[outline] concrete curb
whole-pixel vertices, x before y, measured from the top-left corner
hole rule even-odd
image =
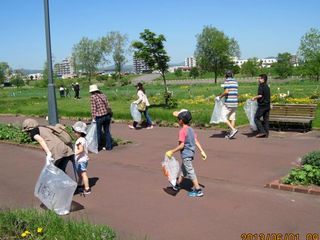
[[[314,186],[308,186],[294,185],[284,184],[279,181],[281,180],[275,180],[270,183],[265,185],[266,188],[268,188],[282,190],[294,192],[304,193],[307,194],[311,194],[320,196],[320,187]]]

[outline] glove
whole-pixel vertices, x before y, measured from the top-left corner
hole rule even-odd
[[[207,156],[205,152],[203,151],[201,151],[202,160],[206,160]]]
[[[218,96],[216,97],[215,98],[216,101],[220,101],[222,99]]]
[[[50,151],[46,156],[46,165],[50,165],[50,162],[51,164],[54,160],[52,156],[52,154]]]
[[[92,119],[92,123],[96,123],[96,120],[94,119]]]
[[[166,156],[170,158],[172,158],[173,154],[174,153],[170,150],[166,152]]]

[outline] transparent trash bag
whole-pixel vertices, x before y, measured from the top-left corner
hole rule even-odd
[[[164,160],[161,162],[164,175],[168,177],[168,180],[172,186],[175,186],[176,184],[177,177],[179,176],[180,170],[180,166],[178,161],[173,157],[169,158],[168,156],[165,156]]]
[[[257,129],[256,125],[254,121],[254,118],[258,107],[257,102],[258,101],[253,101],[249,99],[248,99],[245,104],[244,106],[244,110],[249,121],[250,127],[253,131],[256,131]]]
[[[77,183],[73,180],[61,170],[55,166],[51,162],[51,164],[45,166],[42,170],[35,187],[34,194],[47,208],[54,211],[59,215],[65,215],[69,213],[74,193],[77,186]]]
[[[132,117],[135,122],[140,122],[141,120],[141,112],[139,112],[137,105],[138,104],[132,103],[131,102],[130,108],[130,112]]]
[[[223,111],[222,111],[224,103],[224,99],[219,99],[221,100],[215,100],[215,103],[211,118],[210,123],[211,124],[216,124],[227,121],[226,120],[226,116],[223,115]]]
[[[97,130],[97,126],[96,122],[91,122],[87,129],[87,133],[86,138],[88,146],[88,151],[92,152],[97,154],[98,152],[98,143]]]

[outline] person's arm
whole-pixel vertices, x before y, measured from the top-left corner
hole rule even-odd
[[[200,143],[196,137],[195,142],[195,143],[198,149],[200,150],[201,154],[203,160],[206,160],[207,156],[203,149],[202,148],[201,144]]]
[[[95,104],[93,96],[92,95],[90,99],[91,101],[91,110],[92,120],[95,120],[96,108],[96,104]]]
[[[170,159],[174,153],[178,151],[181,151],[184,147],[184,142],[179,142],[179,145],[177,147],[166,152],[166,154]]]
[[[33,138],[38,142],[46,154],[46,155],[51,154],[51,153],[44,139],[38,134],[36,134]]]
[[[77,156],[81,154],[83,151],[84,153],[84,148],[81,142],[77,143],[75,150],[75,155]]]
[[[251,98],[252,101],[256,100],[263,97],[261,96],[263,95],[258,95]]]
[[[263,89],[261,85],[259,85],[258,91],[258,95],[255,96],[250,99],[253,101],[263,97],[264,93],[263,94]]]

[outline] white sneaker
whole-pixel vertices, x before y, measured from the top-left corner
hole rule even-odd
[[[153,129],[153,125],[150,126],[145,129]]]
[[[127,126],[131,129],[134,129],[134,126],[133,125],[129,125]]]
[[[238,131],[238,129],[233,129],[235,130],[232,130],[229,136],[229,138],[233,138],[236,134]]]

